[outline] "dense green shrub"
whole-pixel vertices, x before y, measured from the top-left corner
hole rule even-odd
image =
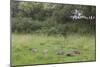
[[[37,21],[34,21],[30,18],[12,18],[12,31],[15,32],[30,32],[40,29],[42,25],[41,22],[36,20]]]
[[[95,21],[89,20],[73,20],[70,18],[68,17],[72,15],[72,11],[76,9],[77,9],[83,12],[83,14],[87,16],[92,15],[96,16],[95,15],[95,8],[94,6],[90,6],[76,5],[69,5],[48,3],[45,3],[41,4],[43,3],[27,2],[14,2],[13,7],[10,9],[12,9],[11,20],[11,24],[12,32],[21,33],[42,33],[50,35],[58,34],[63,35],[65,36],[66,34],[75,33],[83,34],[86,33],[91,33],[95,32]]]

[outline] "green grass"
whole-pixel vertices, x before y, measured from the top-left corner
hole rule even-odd
[[[77,34],[71,35],[71,34],[65,37],[61,36],[48,36],[44,35],[32,34],[12,34],[12,65],[20,65],[35,64],[40,64],[55,63],[71,62],[86,61],[94,61],[95,59],[95,36],[93,35],[75,35]],[[80,55],[74,56],[73,57],[60,55],[60,56],[55,54],[55,48],[64,50],[65,51],[69,51],[73,49],[76,49],[80,50]],[[29,49],[30,48],[37,48],[38,51],[36,53],[32,53]],[[44,49],[48,49],[48,54],[45,58],[43,51]]]

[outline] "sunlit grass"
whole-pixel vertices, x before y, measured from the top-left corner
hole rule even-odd
[[[74,35],[71,34],[65,37],[61,36],[49,36],[45,35],[31,34],[13,34],[12,37],[12,65],[20,65],[35,64],[40,64],[55,63],[71,62],[84,61],[94,61],[95,59],[95,36],[91,35],[78,35],[74,34]],[[78,49],[80,52],[80,54],[76,56],[71,57],[69,56],[70,57],[63,55],[65,56],[61,55],[61,56],[55,54],[55,49],[61,49],[65,51],[69,51],[73,49]],[[36,53],[32,53],[29,49],[30,48],[36,48],[37,50],[37,52]],[[44,49],[48,49],[48,55],[46,56],[44,55],[43,50],[46,50]]]

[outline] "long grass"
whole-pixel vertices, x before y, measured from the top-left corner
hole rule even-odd
[[[61,36],[51,36],[34,34],[12,34],[12,65],[21,65],[36,64],[44,64],[57,63],[72,62],[87,61],[95,61],[95,36],[93,35],[79,35],[73,34],[73,35],[71,34],[65,37]],[[55,49],[61,49],[65,51],[69,51],[73,49],[78,49],[80,52],[80,54],[76,56],[71,56],[73,57],[62,55],[56,55],[55,53]],[[31,48],[36,48],[37,50],[37,52],[33,53],[33,52],[29,50]],[[48,50],[47,56],[45,56],[43,52],[45,49],[49,49]]]

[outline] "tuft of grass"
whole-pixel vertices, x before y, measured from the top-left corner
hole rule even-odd
[[[12,34],[12,65],[21,65],[36,64],[41,64],[56,63],[72,62],[85,61],[93,61],[97,60],[95,58],[95,36],[93,35],[77,35],[75,34],[71,35],[71,34],[65,37],[61,36],[49,36],[41,34],[42,35],[34,34]],[[75,49],[76,49],[80,50],[80,54],[76,56],[70,57],[63,55],[57,55],[55,54],[56,50],[55,52],[56,49],[64,50],[65,52],[68,51]],[[29,48],[36,48],[37,50],[38,51],[34,53],[29,50]],[[44,55],[43,50],[46,50],[44,49],[48,49],[47,56]]]

